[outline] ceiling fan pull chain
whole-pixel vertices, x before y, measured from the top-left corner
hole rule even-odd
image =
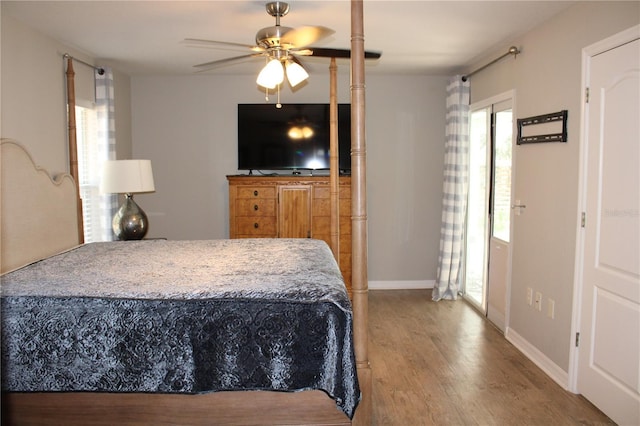
[[[265,89],[265,102],[269,103],[269,91],[268,87],[264,87]],[[269,57],[267,55],[265,58],[265,66],[267,65],[269,61]]]
[[[278,108],[278,109],[282,107],[282,104],[280,102],[280,84],[278,84],[277,87],[277,99],[276,108]]]

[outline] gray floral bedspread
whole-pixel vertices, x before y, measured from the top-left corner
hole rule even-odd
[[[321,241],[305,239],[244,239],[238,240],[184,241],[154,240],[87,244],[1,276],[2,390],[15,392],[57,391],[199,393],[226,390],[263,390],[292,391],[312,389],[324,390],[348,416],[352,417],[360,397],[353,348],[351,305],[339,270],[327,245]]]

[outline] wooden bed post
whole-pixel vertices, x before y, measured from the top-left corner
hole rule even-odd
[[[335,58],[331,58],[329,70],[330,70],[330,196],[331,216],[330,223],[331,247],[338,265],[340,265],[340,250],[339,209],[339,184],[338,135],[337,125],[338,121],[337,92],[337,67]]]
[[[368,289],[367,266],[367,226],[366,203],[366,160],[365,137],[365,105],[363,0],[351,0],[351,142],[352,181],[351,185],[352,207],[352,288],[353,296],[355,353],[362,398],[352,423],[359,425],[369,425],[372,421],[372,383],[371,370],[368,357]]]
[[[84,244],[83,218],[83,209],[79,186],[78,160],[77,153],[76,125],[75,106],[75,86],[74,79],[75,73],[73,67],[73,59],[67,56],[67,69],[66,73],[67,81],[68,126],[69,161],[70,169],[70,173],[75,181],[77,201],[78,227],[79,244]]]

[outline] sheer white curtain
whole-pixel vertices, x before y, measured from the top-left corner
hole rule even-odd
[[[432,296],[433,300],[437,301],[443,299],[456,300],[460,284],[460,276],[464,246],[464,236],[468,182],[469,122],[469,82],[463,82],[460,75],[450,79],[447,85],[445,147],[442,223],[437,274]]]
[[[85,242],[102,241],[110,241],[114,239],[111,222],[117,208],[117,194],[101,194],[99,190],[99,184],[104,161],[115,159],[115,132],[113,75],[111,69],[103,68],[104,72],[100,74],[96,69],[95,76],[95,106],[91,108],[76,107],[78,153],[79,163],[80,189],[83,202],[83,211]]]

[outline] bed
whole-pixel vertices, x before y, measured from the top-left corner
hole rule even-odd
[[[38,168],[24,148],[16,141],[1,141],[2,170],[2,383],[3,421],[7,424],[276,424],[349,424],[359,403],[360,394],[354,350],[352,305],[330,248],[323,241],[306,239],[265,239],[190,241],[154,240],[77,244],[76,222],[65,220],[75,215],[75,188],[68,174],[51,179],[46,171]],[[23,213],[43,202],[44,216]]]
[[[131,392],[196,394],[217,391],[243,390],[296,391],[314,389],[326,392],[346,416],[352,417],[360,397],[353,351],[351,306],[341,277],[328,246],[323,241],[300,239],[180,241],[157,240],[85,244],[4,275],[2,282],[2,391],[21,392]]]

